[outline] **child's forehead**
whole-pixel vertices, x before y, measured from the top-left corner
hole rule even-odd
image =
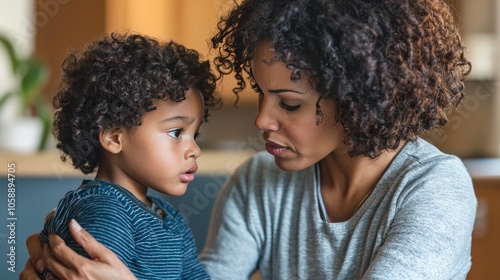
[[[189,114],[194,115],[198,115],[199,112],[203,113],[205,106],[204,101],[204,97],[200,91],[189,88],[185,93],[184,98],[180,100],[173,100],[169,97],[162,99],[157,99],[153,100],[153,104],[156,108],[157,111],[160,107],[167,114],[169,110],[177,113]]]
[[[190,87],[183,93],[182,97],[173,98],[170,94],[166,94],[164,98],[161,98],[155,99],[151,102],[155,105],[160,103],[163,102],[171,103],[171,105],[175,105],[177,104],[186,102],[189,103],[193,102],[200,103],[203,105],[205,104],[205,99],[201,91],[191,87]]]

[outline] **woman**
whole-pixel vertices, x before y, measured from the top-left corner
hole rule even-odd
[[[470,249],[476,202],[470,177],[459,159],[441,152],[418,136],[447,123],[446,113],[459,105],[464,95],[463,79],[471,71],[463,45],[449,9],[442,0],[345,1],[341,0],[246,0],[232,10],[218,25],[219,31],[211,40],[219,51],[215,63],[221,74],[233,73],[239,82],[235,94],[246,88],[245,76],[249,75],[251,86],[259,93],[259,111],[254,124],[264,132],[267,153],[260,153],[242,165],[228,181],[218,197],[206,246],[200,257],[212,279],[246,279],[257,269],[265,279],[465,279],[471,266]],[[113,256],[100,250],[81,229],[75,238],[93,253],[94,262],[76,257],[56,237],[52,238],[53,253],[64,265],[49,257],[46,266],[57,267],[61,276],[78,275],[97,278],[102,270],[110,274],[122,265]],[[40,257],[39,244],[29,246],[34,264]],[[25,272],[32,272],[30,261]]]

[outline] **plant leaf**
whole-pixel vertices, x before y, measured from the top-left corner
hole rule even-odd
[[[0,44],[1,42],[4,46],[7,52],[9,59],[11,63],[11,67],[12,73],[16,73],[19,66],[19,59],[16,54],[15,50],[12,43],[11,42],[8,38],[2,35],[0,35]]]
[[[21,79],[21,88],[25,105],[27,105],[34,96],[38,94],[37,89],[44,83],[48,76],[48,70],[38,61],[34,59],[27,59],[23,61],[23,67],[25,72]]]
[[[35,103],[38,116],[40,117],[43,123],[43,130],[39,145],[39,150],[43,150],[45,147],[52,128],[52,112],[48,102],[42,96],[38,96]]]
[[[15,92],[13,91],[12,91],[5,93],[0,99],[0,109],[6,101],[10,98],[15,95]]]

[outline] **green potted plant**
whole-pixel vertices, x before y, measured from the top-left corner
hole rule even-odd
[[[44,97],[40,91],[47,80],[49,75],[49,71],[47,66],[33,56],[21,57],[17,52],[11,40],[7,37],[0,34],[0,44],[5,51],[13,78],[14,84],[12,88],[0,95],[0,111],[6,111],[7,106],[18,106],[13,110],[12,116],[6,117],[2,115],[0,122],[0,149],[13,152],[20,152],[29,153],[38,151],[44,148],[50,134],[52,122],[52,115],[49,103]]]

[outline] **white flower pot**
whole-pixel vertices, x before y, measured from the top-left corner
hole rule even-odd
[[[41,119],[37,117],[23,117],[19,118],[15,118],[10,120],[4,120],[0,121],[0,149],[5,151],[17,153],[36,153],[40,145],[43,131],[43,123]]]

